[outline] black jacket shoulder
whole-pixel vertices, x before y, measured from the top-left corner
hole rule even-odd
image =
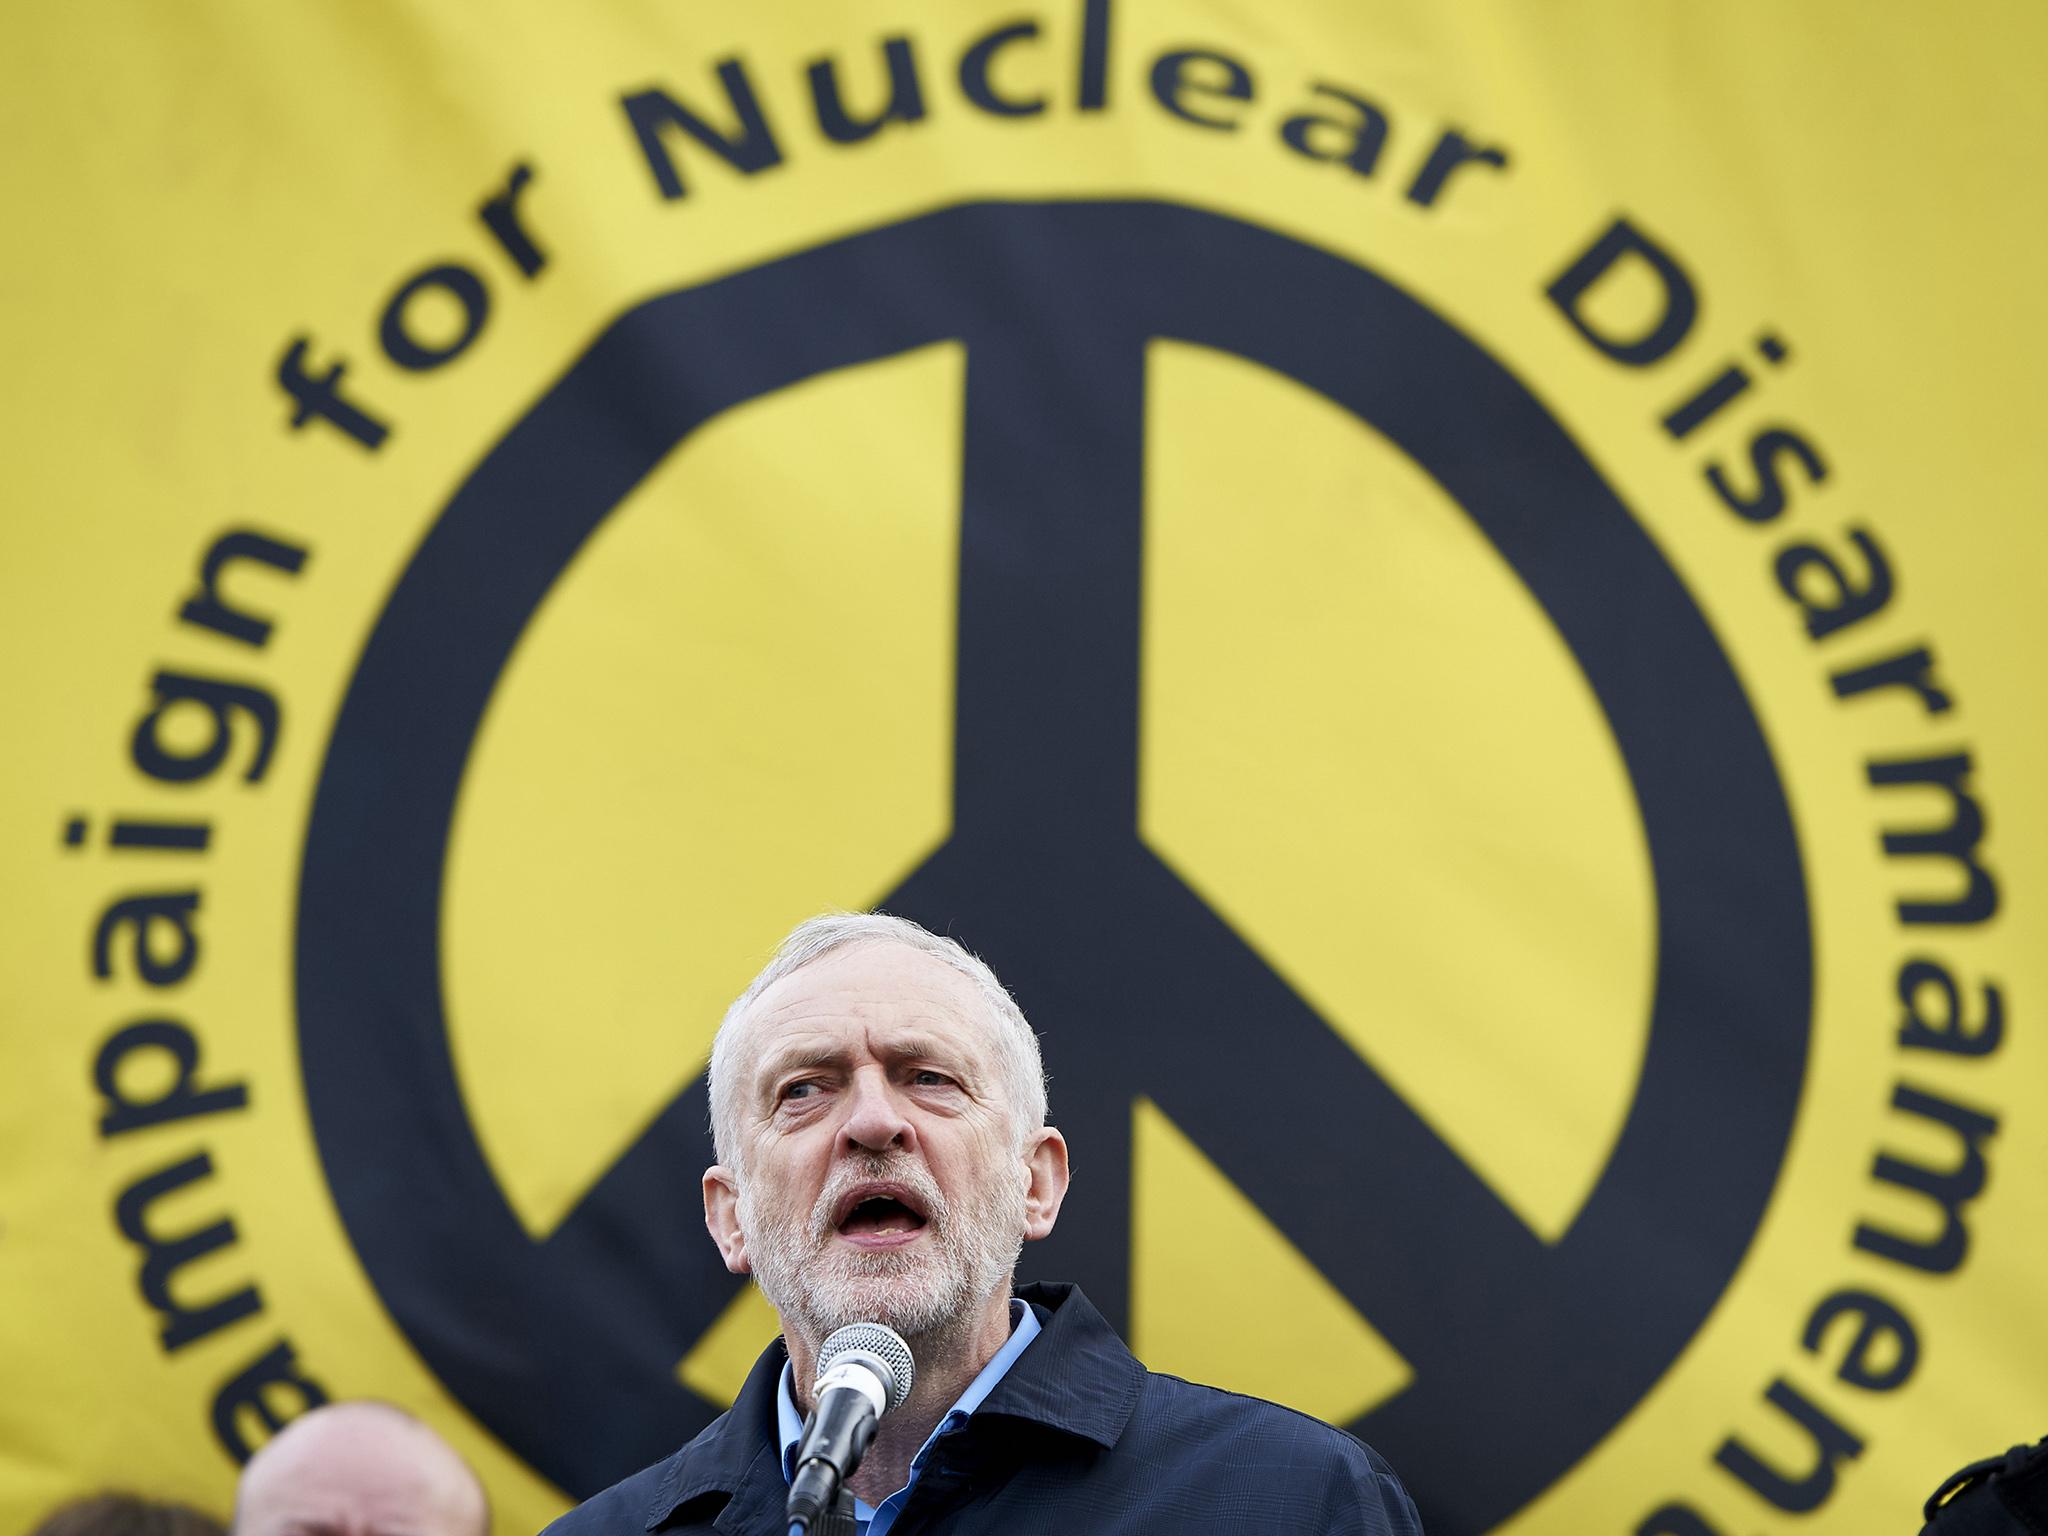
[[[1285,1405],[1149,1371],[1119,1449],[1170,1465],[1199,1502],[1217,1497],[1245,1499],[1253,1489],[1291,1488],[1290,1502],[1315,1503],[1321,1530],[1421,1532],[1419,1515],[1391,1466],[1371,1447],[1345,1431]]]
[[[1193,1529],[1256,1536],[1278,1531],[1314,1531],[1323,1536],[1421,1536],[1416,1508],[1385,1461],[1350,1434],[1281,1405],[1145,1370],[1078,1289],[1048,1284],[1025,1286],[1020,1294],[1037,1311],[1043,1331],[960,1430],[939,1438],[900,1515],[903,1536],[942,1531],[954,1536],[1001,1532],[1003,1536],[1142,1536]],[[549,1527],[545,1536],[680,1536],[683,1531],[776,1531],[786,1489],[774,1423],[774,1399],[784,1357],[779,1342],[760,1359],[731,1409],[675,1454],[590,1499]]]

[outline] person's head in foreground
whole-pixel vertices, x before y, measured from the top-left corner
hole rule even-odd
[[[491,1514],[482,1484],[463,1458],[428,1426],[393,1405],[372,1401],[351,1401],[319,1407],[293,1420],[249,1460],[237,1488],[232,1536],[488,1536]]]
[[[34,1529],[32,1536],[223,1536],[224,1528],[216,1518],[186,1504],[150,1499],[126,1492],[105,1492],[77,1500],[50,1512]]]
[[[780,1315],[800,1383],[825,1335],[850,1322],[881,1321],[906,1337],[920,1363],[919,1397],[948,1388],[946,1402],[1011,1333],[1010,1287],[1021,1244],[1051,1232],[1069,1181],[1066,1144],[1050,1126],[1038,1039],[992,971],[960,946],[895,916],[858,914],[823,916],[801,925],[727,1013],[713,1047],[710,1094],[717,1163],[703,1175],[706,1221],[730,1271],[751,1275]]]

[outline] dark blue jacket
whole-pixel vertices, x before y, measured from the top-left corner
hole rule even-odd
[[[1352,1436],[1284,1407],[1146,1371],[1085,1297],[1070,1284],[1024,1286],[1044,1328],[959,1432],[939,1438],[891,1534],[1000,1532],[1005,1536],[1082,1536],[1086,1533],[1347,1533],[1351,1536],[1421,1536],[1417,1511],[1386,1462]],[[756,1363],[732,1408],[680,1451],[594,1497],[550,1526],[546,1536],[641,1536],[648,1532],[782,1533],[785,1492],[776,1428],[776,1393],[785,1354],[779,1340]]]

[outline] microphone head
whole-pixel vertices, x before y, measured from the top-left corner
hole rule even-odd
[[[886,1413],[900,1406],[910,1393],[914,1378],[914,1363],[908,1345],[896,1332],[880,1323],[850,1323],[828,1335],[820,1348],[815,1369],[820,1381],[837,1365],[856,1364],[867,1366],[882,1382],[887,1399]]]

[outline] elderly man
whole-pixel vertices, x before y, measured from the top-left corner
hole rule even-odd
[[[378,1401],[351,1401],[320,1407],[296,1418],[249,1460],[239,1482],[231,1536],[489,1536],[491,1511],[481,1482],[460,1455],[429,1427],[395,1406]]]
[[[760,1359],[731,1409],[682,1450],[581,1505],[550,1528],[550,1536],[635,1536],[654,1531],[778,1532],[821,1341],[850,1322],[883,1322],[909,1341],[916,1367],[912,1395],[885,1419],[850,1485],[867,1536],[896,1532],[1289,1531],[1405,1536],[1421,1529],[1412,1504],[1389,1468],[1366,1446],[1321,1422],[1268,1403],[1148,1373],[1072,1285],[1010,1286],[1021,1244],[1052,1231],[1069,1181],[1066,1141],[1049,1124],[1037,1038],[997,978],[969,952],[904,920],[877,914],[826,916],[801,925],[725,1015],[713,1047],[709,1088],[717,1162],[702,1177],[706,1224],[731,1272],[751,1275],[781,1316],[784,1334]]]

